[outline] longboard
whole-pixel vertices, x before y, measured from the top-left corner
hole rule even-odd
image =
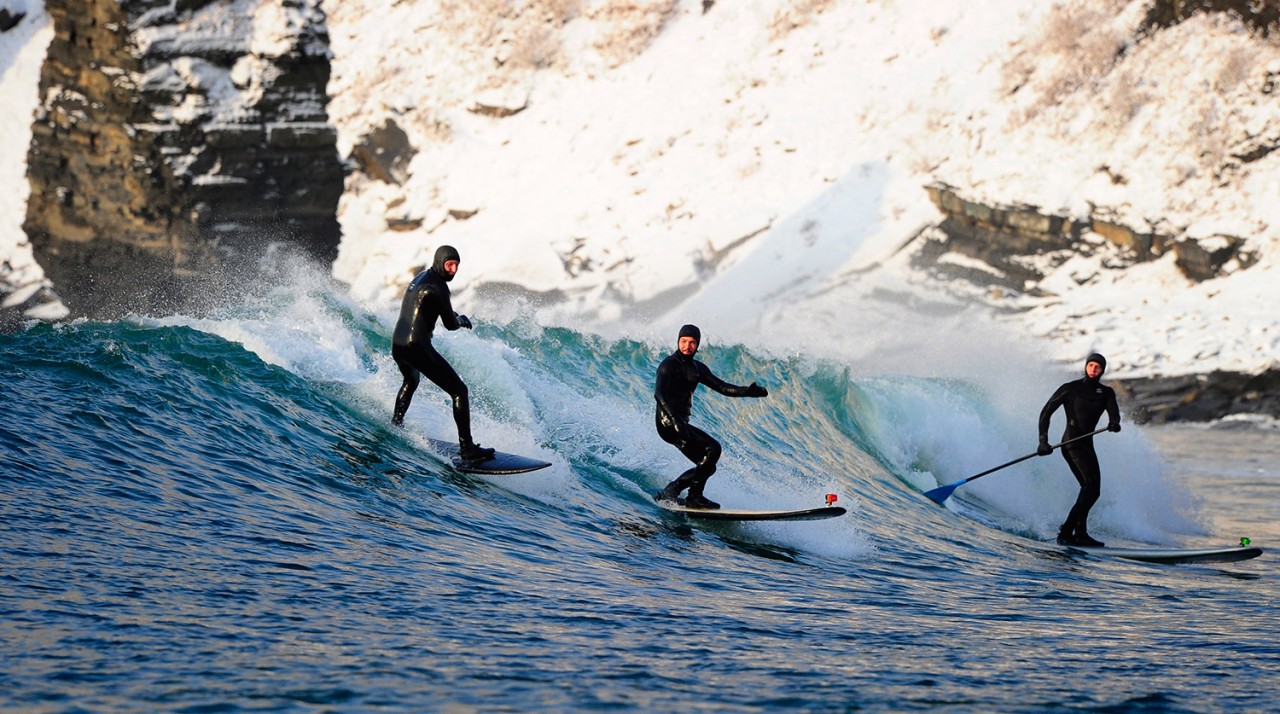
[[[481,461],[464,461],[459,457],[459,444],[433,438],[429,440],[434,448],[449,457],[455,469],[465,473],[488,475],[508,475],[525,473],[549,467],[552,463],[528,457],[497,451],[492,459]]]
[[[841,516],[847,512],[844,507],[830,506],[793,510],[754,510],[732,509],[701,509],[689,508],[668,500],[657,500],[657,504],[666,511],[684,514],[691,518],[706,520],[737,521],[796,521],[819,520]]]
[[[1198,549],[1172,549],[1121,547],[1101,547],[1065,546],[1070,550],[1145,562],[1166,564],[1207,563],[1225,563],[1242,561],[1258,557],[1263,553],[1262,548],[1254,546],[1234,546]]]

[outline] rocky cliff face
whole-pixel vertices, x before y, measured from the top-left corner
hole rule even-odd
[[[944,184],[926,187],[931,200],[945,218],[928,237],[914,256],[914,263],[946,279],[960,278],[984,285],[993,285],[1020,291],[1035,292],[1045,269],[1053,269],[1074,255],[1091,255],[1099,245],[1110,244],[1116,248],[1109,259],[1122,267],[1159,258],[1172,251],[1177,266],[1188,279],[1199,282],[1253,266],[1259,257],[1240,236],[1220,234],[1203,238],[1139,230],[1117,222],[1100,211],[1084,220],[1074,220],[1067,216],[1044,212],[1031,205],[988,205],[966,199],[955,189]],[[939,260],[949,252],[980,260],[991,268],[976,270]],[[1084,240],[1087,234],[1095,240]]]
[[[329,60],[327,27],[317,0],[48,0],[47,7],[56,29],[41,76],[41,105],[34,123],[28,173],[32,189],[25,225],[36,257],[73,314],[106,317],[122,313],[195,308],[274,244],[287,244],[328,263],[335,259],[340,235],[335,212],[344,175],[326,113]]]
[[[1055,300],[1053,292],[1067,281],[1045,279],[1064,268],[1077,286],[1088,286],[1103,271],[1127,269],[1149,261],[1170,259],[1192,286],[1253,269],[1267,243],[1254,235],[1197,234],[1155,215],[1142,225],[1128,225],[1107,207],[1090,205],[1086,216],[1057,214],[1027,205],[977,200],[965,190],[941,184],[928,187],[930,197],[942,216],[941,222],[922,231],[909,253],[913,264],[943,280],[959,280],[976,285],[1005,309],[1016,302],[1002,299],[1013,294]],[[1214,371],[1199,375],[1154,376],[1114,381],[1124,411],[1137,422],[1204,421],[1239,414],[1259,414],[1280,417],[1280,368],[1273,363],[1257,373]],[[1136,37],[1150,36],[1204,14],[1219,13],[1237,18],[1254,33],[1274,38],[1280,30],[1280,3],[1275,0],[1155,0],[1147,5]],[[1210,171],[1222,184],[1251,172],[1280,148],[1271,122],[1260,122],[1261,130],[1241,120],[1246,129],[1231,136]],[[1280,75],[1269,65],[1261,82],[1244,91],[1262,94],[1261,105],[1274,95]],[[1126,183],[1126,172],[1104,165],[1099,167],[1116,186]]]
[[[1199,282],[1253,266],[1258,258],[1238,236],[1221,235],[1198,239],[1187,236],[1145,232],[1096,216],[1081,220],[1044,212],[1032,206],[988,205],[963,198],[952,186],[936,185],[928,187],[930,198],[945,218],[937,225],[923,232],[912,256],[913,264],[945,280],[964,280],[989,289],[1042,294],[1038,284],[1045,274],[1073,256],[1106,251],[1106,260],[1124,268],[1174,252],[1176,265],[1188,279]],[[1138,422],[1207,421],[1235,414],[1263,414],[1280,419],[1280,369],[1272,368],[1255,375],[1217,370],[1208,374],[1119,380],[1113,383],[1130,418]],[[971,260],[947,260],[954,254]]]

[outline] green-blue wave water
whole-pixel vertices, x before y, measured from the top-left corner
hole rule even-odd
[[[0,709],[31,712],[446,711],[619,710],[1273,711],[1280,656],[1275,620],[1277,588],[1270,557],[1225,567],[1161,567],[1068,553],[1047,542],[1075,493],[1061,461],[1044,458],[966,487],[942,509],[920,494],[1035,448],[1027,426],[970,383],[890,375],[863,376],[849,365],[710,344],[701,355],[726,380],[769,384],[768,400],[735,400],[700,392],[694,421],[721,439],[726,453],[707,493],[729,507],[817,506],[833,491],[851,514],[819,523],[699,525],[657,509],[648,495],[687,466],[653,431],[653,371],[670,346],[580,333],[522,317],[436,338],[471,388],[481,442],[550,460],[553,468],[522,476],[479,478],[457,474],[426,440],[454,435],[444,396],[424,382],[402,431],[388,424],[399,376],[389,357],[389,316],[373,316],[321,289],[282,288],[215,316],[36,325],[0,338]],[[1128,541],[1226,544],[1190,483],[1179,480],[1138,428],[1099,445],[1106,475],[1094,533]],[[1239,502],[1242,512],[1274,514],[1273,505]]]

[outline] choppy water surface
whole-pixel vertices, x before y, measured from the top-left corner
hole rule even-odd
[[[701,397],[694,417],[729,448],[708,494],[733,507],[819,505],[825,492],[838,492],[851,515],[813,524],[695,525],[657,510],[646,496],[685,466],[653,433],[650,388],[662,346],[607,340],[521,321],[440,339],[443,348],[471,384],[481,441],[552,460],[554,467],[534,475],[481,479],[456,474],[426,446],[425,436],[452,434],[444,400],[424,385],[403,432],[387,425],[398,375],[389,361],[385,325],[329,298],[309,296],[214,320],[173,319],[35,327],[0,338],[0,660],[0,706],[13,711],[738,710],[1273,711],[1280,661],[1274,552],[1238,565],[1163,567],[1068,553],[1047,543],[1075,493],[1061,460],[1042,458],[967,486],[942,509],[919,494],[1035,448],[1023,425],[999,426],[981,394],[963,384],[904,378],[859,379],[837,364],[763,358],[737,348],[706,350],[706,359],[725,379],[777,385],[767,401]],[[1265,423],[1130,429],[1099,444],[1106,479],[1093,530],[1108,541],[1226,545],[1246,535],[1265,548],[1280,542],[1280,436]]]

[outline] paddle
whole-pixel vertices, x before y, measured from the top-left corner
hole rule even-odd
[[[924,495],[940,504],[950,497],[953,491],[960,486],[984,476],[1040,455],[1034,452],[965,479],[927,491]],[[1052,450],[1101,433],[1108,429],[1102,428],[1087,434],[1072,438],[1052,446]]]

